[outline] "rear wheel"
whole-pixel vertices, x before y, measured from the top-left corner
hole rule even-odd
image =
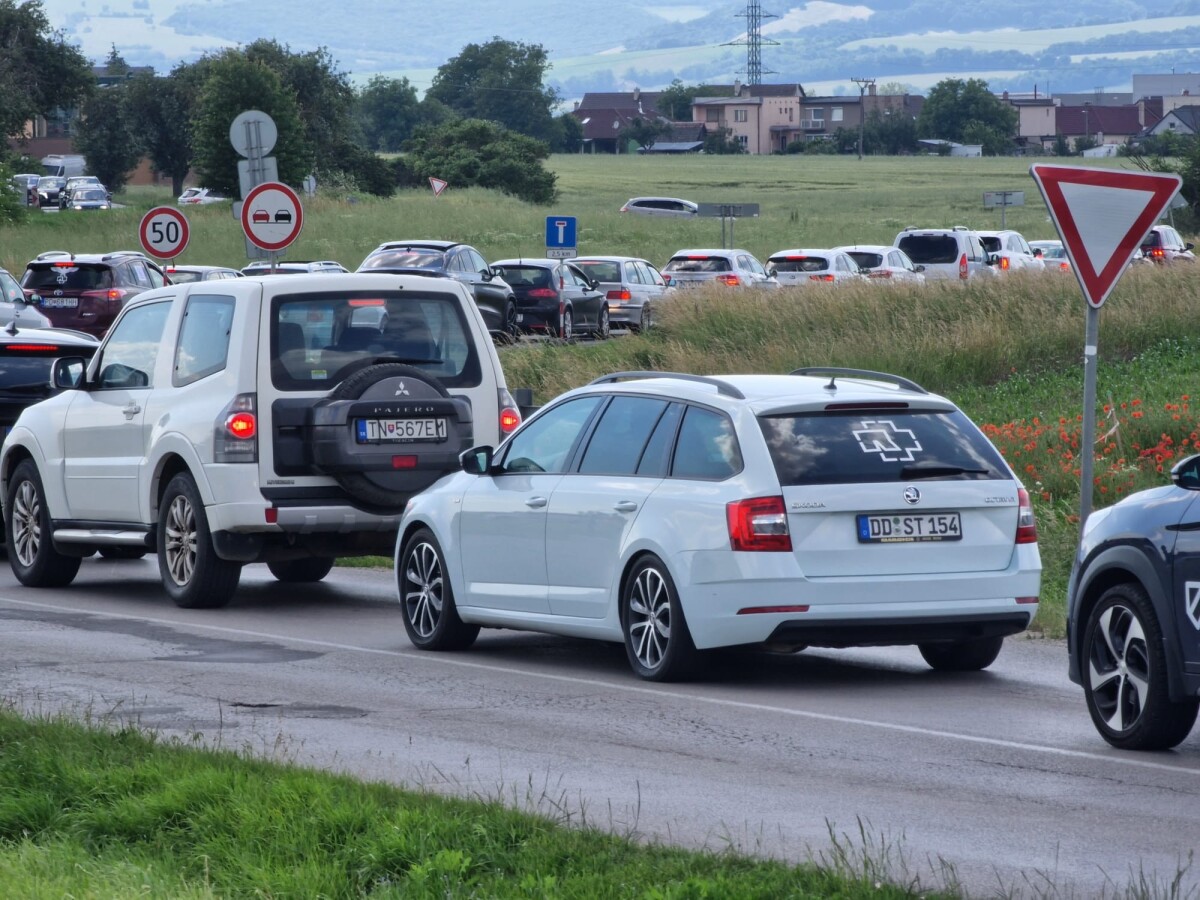
[[[641,310],[638,324],[636,331],[643,332],[647,330],[651,327],[651,315],[650,308],[648,303],[644,303]]]
[[[1169,693],[1167,662],[1161,629],[1152,602],[1139,584],[1121,584],[1107,589],[1088,617],[1083,636],[1083,683],[1088,709],[1097,730],[1108,743],[1120,749],[1145,750],[1164,750],[1174,747],[1187,737],[1196,719],[1200,701],[1193,699],[1172,702]]]
[[[953,642],[919,644],[918,649],[925,660],[934,670],[963,672],[968,671],[979,671],[985,669],[993,663],[1000,653],[1003,643],[1003,637],[995,637]]]
[[[611,330],[609,314],[606,304],[600,308],[597,327],[592,333],[592,337],[597,340],[607,340],[611,334]]]
[[[312,557],[301,559],[268,562],[268,569],[277,580],[287,583],[311,583],[321,581],[331,570],[336,560],[332,557]]]
[[[396,575],[405,630],[414,646],[428,650],[463,650],[473,644],[480,630],[480,626],[465,624],[458,616],[450,583],[447,576],[445,558],[439,543],[429,529],[420,529],[409,539],[399,557]]]
[[[503,329],[508,340],[514,342],[518,340],[520,335],[520,325],[518,321],[518,314],[516,304],[514,299],[510,299],[505,308],[504,329]]]
[[[573,316],[571,308],[567,307],[563,311],[560,316],[559,337],[566,342],[571,342],[574,336],[573,329]]]
[[[24,585],[34,587],[57,587],[71,584],[81,564],[81,558],[61,554],[53,547],[49,511],[46,505],[43,486],[35,463],[27,459],[18,465],[10,481],[7,499],[4,506],[7,549],[10,565],[16,578]]]
[[[673,681],[683,679],[693,674],[699,655],[691,638],[674,584],[663,563],[657,557],[647,557],[636,565],[622,590],[621,617],[628,661],[638,676],[649,681]]]
[[[214,548],[200,495],[190,474],[182,473],[173,477],[166,488],[159,509],[157,542],[160,576],[165,589],[177,606],[184,608],[215,608],[224,606],[231,600],[240,579],[242,564],[218,558]]]

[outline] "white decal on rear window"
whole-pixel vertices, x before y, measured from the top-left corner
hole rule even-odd
[[[908,462],[914,459],[914,452],[922,450],[921,445],[911,430],[897,427],[890,420],[870,420],[862,422],[858,428],[852,431],[865,454],[879,453],[881,461],[892,462]]]

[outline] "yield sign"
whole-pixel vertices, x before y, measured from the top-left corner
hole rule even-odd
[[[1182,182],[1179,175],[1035,164],[1029,169],[1042,194],[1089,306],[1100,308],[1150,229],[1166,209]]]
[[[434,177],[429,177],[429,182],[433,190],[436,198],[445,190],[448,185],[447,181]]]

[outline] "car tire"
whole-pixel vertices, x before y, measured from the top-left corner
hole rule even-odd
[[[149,551],[143,548],[128,546],[107,546],[99,549],[98,553],[101,557],[111,560],[134,560],[143,558]]]
[[[51,536],[51,524],[43,486],[35,463],[27,458],[17,466],[9,483],[8,493],[4,506],[7,551],[10,565],[15,576],[23,585],[34,587],[59,587],[71,584],[82,562],[81,557],[62,554],[55,549]]]
[[[999,655],[1003,644],[1003,636],[951,642],[934,642],[917,645],[920,653],[930,667],[938,671],[960,672],[981,671],[991,665]]]
[[[465,624],[458,616],[443,552],[435,536],[427,529],[420,529],[406,542],[398,560],[396,571],[398,593],[405,629],[413,646],[425,650],[463,650],[469,648],[477,638],[481,626]]]
[[[648,330],[651,326],[651,313],[649,303],[644,303],[641,309],[638,325],[634,329],[637,333],[642,333]]]
[[[267,562],[268,569],[278,581],[286,583],[312,583],[319,582],[329,574],[335,562],[335,557],[311,557],[307,558]]]
[[[505,308],[504,325],[504,334],[506,339],[511,343],[518,341],[521,333],[521,329],[518,319],[518,313],[515,298],[509,298]]]
[[[177,606],[190,609],[217,608],[227,605],[232,598],[240,579],[242,564],[222,559],[216,554],[199,492],[190,474],[180,473],[170,480],[160,502],[157,529],[158,560],[161,580],[166,591]]]
[[[559,336],[562,341],[568,343],[572,342],[574,338],[573,325],[573,314],[570,307],[566,307],[560,315],[559,328]]]
[[[635,674],[647,681],[662,682],[684,680],[693,674],[699,658],[684,617],[676,588],[664,564],[657,557],[649,556],[636,563],[622,587],[620,615],[627,657]]]
[[[1190,732],[1197,716],[1200,700],[1172,701],[1169,695],[1167,663],[1161,627],[1149,596],[1140,584],[1117,584],[1104,592],[1088,617],[1083,633],[1081,670],[1088,709],[1097,730],[1108,743],[1120,749],[1139,750],[1167,750],[1182,742]]]
[[[600,308],[597,327],[592,333],[592,337],[596,340],[606,340],[610,338],[611,334],[611,327],[609,313],[606,305]]]

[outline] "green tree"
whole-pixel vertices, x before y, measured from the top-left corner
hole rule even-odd
[[[51,30],[40,0],[0,0],[0,136],[7,138],[22,135],[26,123],[40,115],[49,115],[56,109],[77,107],[91,94],[95,86],[90,63],[78,49],[67,44],[61,32]]]
[[[270,154],[276,158],[279,180],[295,187],[313,170],[313,151],[305,136],[293,93],[285,87],[279,75],[263,63],[250,60],[241,50],[231,49],[202,61],[195,74],[201,76],[193,119],[194,165],[205,185],[234,197],[240,189],[237,163],[241,158],[230,143],[229,130],[234,117],[247,110],[258,109],[272,117],[278,133],[277,143]]]
[[[89,171],[98,177],[110,191],[120,191],[142,158],[142,148],[129,114],[125,85],[115,85],[98,90],[82,107],[75,135],[74,144],[86,158]]]
[[[477,186],[496,189],[531,203],[547,205],[556,199],[556,176],[543,166],[550,152],[546,144],[488,121],[476,119],[461,119],[436,127],[423,127],[405,144],[407,178],[420,183],[431,177],[444,179],[456,187]]]
[[[985,153],[1006,153],[1012,148],[1012,139],[1016,133],[1019,114],[1015,108],[1003,102],[989,91],[986,82],[980,79],[963,80],[952,78],[937,83],[927,96],[917,123],[918,134],[922,137],[983,144]]]
[[[155,172],[172,178],[172,193],[177,196],[182,191],[184,181],[191,168],[193,159],[191,117],[194,94],[187,80],[180,76],[178,67],[170,76],[160,77],[150,73],[142,73],[134,76],[123,86],[128,116],[144,153],[148,157]]]
[[[439,68],[425,97],[440,102],[463,118],[482,119],[496,122],[510,130],[551,143],[555,137],[553,109],[558,103],[557,93],[544,83],[549,64],[547,54],[541,45],[510,41],[496,37],[484,44],[467,44],[462,51]]]
[[[733,133],[732,129],[724,126],[718,126],[708,132],[704,140],[703,153],[717,155],[732,155],[741,154],[746,152],[741,143]]]
[[[376,74],[356,96],[355,115],[369,149],[393,152],[398,151],[420,122],[421,112],[416,89],[406,78],[392,79]]]
[[[579,118],[569,112],[565,112],[556,117],[555,121],[558,132],[556,140],[551,142],[550,147],[553,152],[575,153],[581,150],[583,142],[583,126]]]
[[[671,133],[671,127],[669,123],[654,118],[637,116],[619,131],[619,136],[622,141],[631,140],[637,143],[640,148],[647,149],[651,147],[659,138]]]
[[[882,110],[874,109],[868,116],[863,128],[864,154],[896,155],[916,151],[917,125],[913,117],[899,110]]]
[[[672,121],[683,122],[689,122],[693,120],[692,106],[694,99],[698,96],[711,96],[714,91],[709,86],[703,85],[686,86],[680,79],[674,79],[669,86],[660,92],[655,104],[658,112]]]

